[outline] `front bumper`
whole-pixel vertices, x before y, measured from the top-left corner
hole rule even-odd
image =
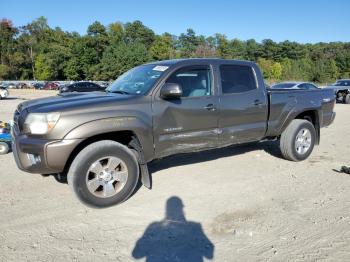
[[[12,151],[18,168],[26,172],[33,173],[48,174],[55,173],[59,173],[63,171],[71,153],[81,141],[81,139],[57,140],[49,140],[29,137],[25,135],[18,134],[14,127],[12,134]]]

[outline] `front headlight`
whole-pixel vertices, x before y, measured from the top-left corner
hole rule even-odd
[[[46,134],[52,130],[56,124],[59,119],[60,115],[59,113],[30,113],[27,117],[25,121],[25,128],[29,133],[37,135],[41,135]]]

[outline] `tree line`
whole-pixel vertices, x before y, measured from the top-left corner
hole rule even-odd
[[[0,24],[0,80],[25,80],[29,79],[44,80],[113,80],[130,68],[151,61],[178,58],[201,57],[217,57],[231,59],[239,59],[255,61],[259,64],[267,81],[294,80],[301,80],[322,83],[331,82],[339,78],[350,78],[350,42],[339,42],[308,44],[286,41],[277,43],[268,38],[259,43],[253,39],[242,41],[238,39],[229,39],[223,34],[218,33],[209,37],[198,35],[191,28],[178,36],[167,33],[160,35],[155,34],[153,30],[143,25],[141,21],[137,21],[125,23],[116,22],[106,26],[97,21],[88,26],[86,35],[81,35],[76,32],[66,32],[58,27],[54,28],[49,27],[46,17],[40,17],[27,25],[15,27],[9,19],[1,19]]]

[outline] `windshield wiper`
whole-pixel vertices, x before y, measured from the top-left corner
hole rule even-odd
[[[120,90],[112,91],[107,90],[106,92],[111,93],[125,94],[127,95],[131,94],[129,92]]]

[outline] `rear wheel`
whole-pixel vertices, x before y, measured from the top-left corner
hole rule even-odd
[[[104,140],[89,145],[80,152],[73,161],[68,173],[68,183],[71,187],[79,199],[85,204],[95,207],[106,207],[118,204],[126,200],[132,193],[137,185],[139,174],[139,168],[137,160],[135,156],[130,149],[123,145],[114,141]]]
[[[316,138],[316,132],[314,127],[312,123],[306,120],[298,119],[294,119],[289,125],[283,132],[280,139],[280,144],[281,152],[285,159],[293,161],[300,161],[304,160],[309,157],[314,147],[315,142]]]

